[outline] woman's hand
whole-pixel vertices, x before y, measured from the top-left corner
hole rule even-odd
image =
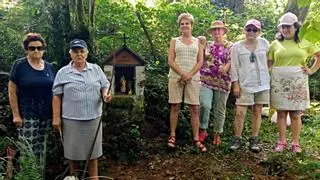
[[[199,36],[197,37],[198,39],[200,44],[204,46],[206,45],[206,37],[204,36]]]
[[[238,98],[240,97],[240,87],[238,83],[234,83],[233,92],[235,97]]]
[[[182,73],[181,78],[182,80],[186,82],[192,79],[192,75],[189,73]]]
[[[59,118],[55,119],[53,119],[52,124],[53,128],[58,131],[61,129],[61,119]]]
[[[110,93],[106,92],[104,92],[103,95],[103,101],[107,103],[111,101],[112,97]]]
[[[229,67],[226,66],[228,65],[221,65],[220,67],[219,65],[219,70],[218,70],[221,74],[225,74],[229,71]]]
[[[23,126],[23,121],[21,117],[19,116],[13,118],[13,122],[16,126],[18,128],[22,128]]]
[[[301,68],[303,72],[304,73],[308,75],[312,75],[313,74],[310,68],[306,67],[301,67]]]
[[[181,79],[183,78],[179,79],[178,83],[183,84],[181,85],[186,85],[187,82],[183,80]]]

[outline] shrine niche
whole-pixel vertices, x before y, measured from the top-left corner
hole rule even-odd
[[[124,45],[108,56],[103,63],[105,72],[109,79],[112,75],[112,71],[115,73],[113,79],[111,92],[115,95],[128,95],[143,96],[144,87],[145,81],[145,66],[146,62],[138,55],[125,44]],[[114,72],[113,70],[114,67]]]

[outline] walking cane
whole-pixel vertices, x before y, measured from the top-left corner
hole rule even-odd
[[[85,166],[82,177],[83,180],[85,177],[85,176],[91,156],[93,152],[94,147],[99,131],[100,127],[102,123],[102,118],[100,118],[97,130],[96,131],[92,145],[87,158]],[[108,88],[108,92],[107,90],[108,94],[109,94],[111,90],[113,80],[115,71],[114,63],[114,59],[115,53],[113,55],[113,66],[111,78],[110,82],[110,86]],[[107,109],[107,102],[106,104],[103,100],[104,103],[103,104],[104,111],[108,110]]]

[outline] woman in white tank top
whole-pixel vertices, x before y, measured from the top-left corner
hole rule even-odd
[[[169,94],[169,102],[171,106],[170,119],[170,135],[167,142],[168,147],[174,148],[176,144],[176,136],[175,131],[177,126],[178,120],[178,116],[181,102],[188,104],[191,117],[191,121],[193,137],[193,143],[199,150],[203,152],[207,151],[206,147],[199,141],[199,100],[200,78],[199,70],[203,63],[203,47],[199,45],[197,38],[192,37],[192,30],[194,19],[192,15],[188,13],[184,13],[179,16],[178,20],[179,26],[181,32],[181,36],[172,39],[170,43],[169,53],[168,58],[168,64],[170,68],[169,75],[169,82],[168,86]]]

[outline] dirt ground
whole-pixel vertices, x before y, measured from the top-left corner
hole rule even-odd
[[[102,162],[105,168],[102,173],[103,176],[120,180],[133,180],[137,179],[156,180],[162,180],[166,179],[170,180],[195,179],[277,179],[300,179],[299,175],[286,172],[287,168],[280,163],[276,162],[269,162],[267,153],[270,149],[267,144],[264,144],[264,151],[257,153],[250,152],[247,147],[245,147],[235,152],[230,152],[226,143],[218,147],[208,145],[208,152],[204,153],[196,152],[191,145],[184,145],[174,150],[169,150],[165,148],[165,143],[160,140],[155,140],[154,144],[158,144],[158,147],[153,147],[163,153],[161,154],[155,150],[153,154],[149,154],[148,158],[141,160],[134,164],[124,164],[106,160]]]

